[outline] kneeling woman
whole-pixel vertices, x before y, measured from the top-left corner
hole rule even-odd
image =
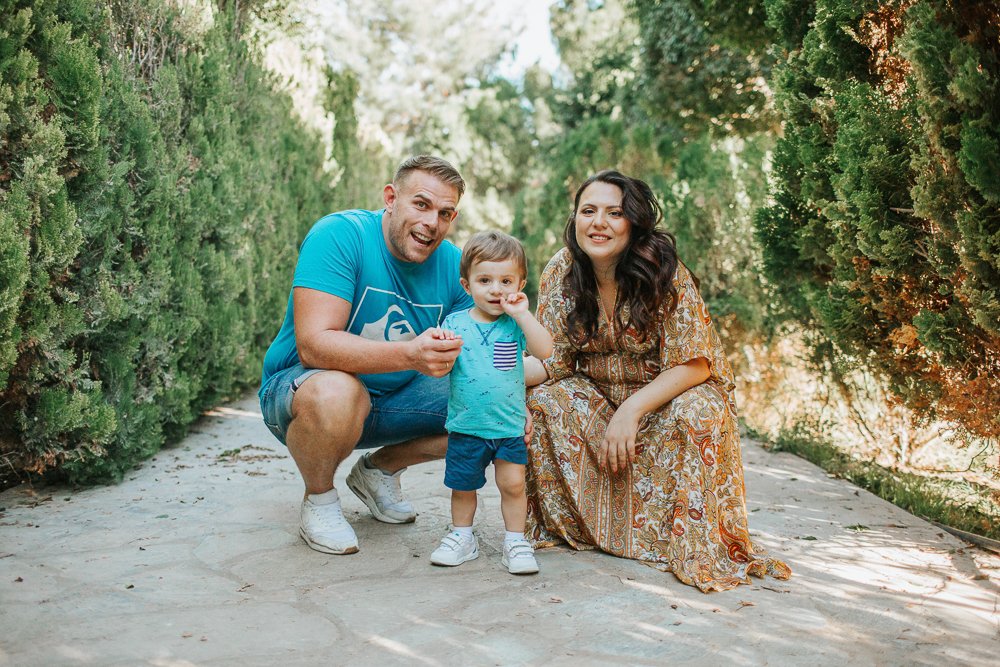
[[[553,257],[543,273],[539,294],[538,318],[553,335],[556,350],[544,363],[546,381],[527,394],[535,428],[527,466],[528,534],[539,547],[564,541],[578,550],[595,547],[612,554],[645,562],[705,591],[729,589],[750,581],[748,575],[790,577],[790,568],[752,546],[748,531],[740,440],[737,428],[733,375],[692,274],[678,260],[672,236],[656,228],[662,212],[647,184],[611,170],[591,176],[578,190],[564,236],[566,247]]]

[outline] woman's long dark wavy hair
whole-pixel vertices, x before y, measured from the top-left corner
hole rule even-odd
[[[577,190],[573,208],[564,231],[564,241],[574,259],[564,280],[564,289],[574,305],[567,319],[569,338],[576,346],[583,346],[597,335],[600,321],[597,280],[591,260],[583,251],[576,239],[576,217],[582,194],[592,183],[601,182],[617,186],[622,192],[623,217],[631,223],[629,242],[614,271],[619,293],[612,318],[618,332],[632,326],[642,341],[646,339],[660,307],[665,306],[668,315],[677,308],[678,294],[672,283],[678,262],[675,239],[671,234],[657,227],[662,217],[662,211],[649,186],[641,180],[629,177],[615,170],[605,170],[590,176]]]

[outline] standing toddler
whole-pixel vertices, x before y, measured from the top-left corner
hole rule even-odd
[[[445,483],[452,491],[451,503],[453,527],[430,557],[433,564],[455,566],[478,557],[478,543],[472,529],[477,503],[477,490],[485,485],[485,468],[494,463],[496,482],[501,495],[501,509],[506,530],[501,562],[513,574],[529,574],[539,571],[532,547],[524,536],[527,505],[525,490],[525,467],[527,459],[524,431],[527,417],[523,357],[525,349],[536,358],[545,359],[552,353],[552,338],[529,310],[529,301],[523,291],[527,270],[525,253],[519,241],[501,232],[476,233],[465,245],[460,264],[461,284],[473,299],[474,307],[447,316],[438,335],[450,339],[461,337],[464,343],[450,375],[450,392],[446,427],[449,431]]]

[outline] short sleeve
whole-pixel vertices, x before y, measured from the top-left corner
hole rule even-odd
[[[357,225],[347,218],[335,214],[319,220],[309,232],[301,245],[292,287],[306,287],[335,295],[349,302],[353,302],[359,273],[359,268],[364,252],[360,231]]]
[[[674,279],[674,286],[678,293],[678,303],[676,309],[672,315],[662,317],[660,358],[663,371],[698,358],[705,358],[710,364],[714,363],[712,323],[706,307],[690,272],[684,265],[679,263]]]
[[[576,349],[569,341],[567,327],[568,304],[562,290],[563,280],[570,265],[571,257],[568,250],[562,249],[551,259],[542,274],[538,295],[538,304],[537,313],[539,322],[553,337],[553,354],[542,362],[550,382],[560,380],[570,376],[576,371]]]

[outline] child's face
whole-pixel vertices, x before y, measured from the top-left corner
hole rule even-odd
[[[463,287],[471,296],[477,308],[485,314],[495,318],[504,313],[501,303],[509,295],[519,292],[524,286],[526,281],[521,274],[519,265],[512,259],[496,261],[484,261],[475,263],[470,267],[468,279],[462,277],[461,282]]]

